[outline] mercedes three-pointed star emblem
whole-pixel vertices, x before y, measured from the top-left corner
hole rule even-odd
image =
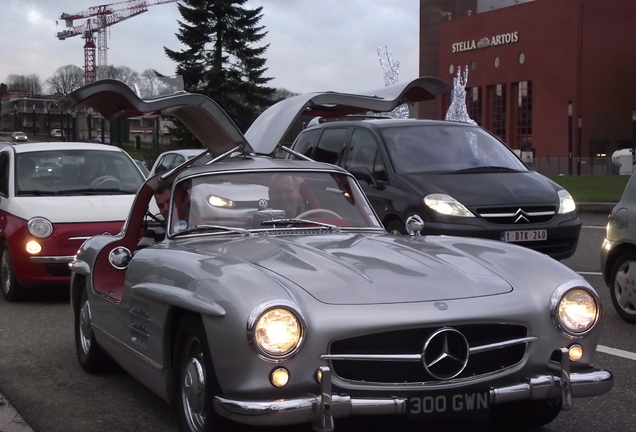
[[[434,332],[426,341],[423,348],[422,357],[423,364],[428,373],[435,378],[442,380],[451,379],[457,377],[465,368],[468,363],[469,355],[469,347],[468,342],[463,334],[456,329],[445,327]]]

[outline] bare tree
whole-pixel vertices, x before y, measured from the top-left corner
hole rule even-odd
[[[37,74],[23,75],[12,74],[8,76],[6,84],[9,91],[23,92],[31,94],[42,94],[42,85],[40,77]]]
[[[110,79],[114,79],[123,82],[131,88],[138,82],[139,78],[139,74],[130,68],[125,66],[116,67],[112,65],[108,65],[106,68],[106,72],[103,77]]]
[[[67,65],[58,68],[55,72],[46,82],[52,93],[65,95],[75,90],[84,84],[84,72],[82,68],[74,65]]]

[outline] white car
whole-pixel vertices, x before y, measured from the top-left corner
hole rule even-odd
[[[160,154],[150,171],[149,177],[151,177],[162,172],[171,170],[173,168],[180,165],[186,161],[191,159],[205,152],[205,149],[178,149],[174,150],[170,150]],[[201,165],[210,160],[210,156],[206,156],[196,161],[195,165]]]
[[[13,142],[26,142],[29,140],[28,139],[27,135],[23,132],[19,131],[16,131],[12,133],[11,138]]]
[[[102,144],[49,142],[45,143],[30,143],[0,148],[0,236],[0,279],[3,297],[8,301],[18,301],[30,286],[67,285],[70,279],[69,263],[83,242],[89,237],[100,234],[115,235],[119,233],[128,214],[137,191],[144,181],[145,177],[130,156],[119,148]]]

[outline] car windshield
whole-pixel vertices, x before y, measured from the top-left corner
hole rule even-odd
[[[383,128],[381,133],[386,143],[386,147],[396,172],[401,173],[446,172],[490,170],[509,171],[528,171],[525,165],[501,142],[479,127],[469,127],[458,125],[441,126],[437,125],[419,125],[407,127]]]
[[[273,172],[228,173],[199,176],[180,181],[174,188],[172,198],[172,208],[170,216],[170,234],[201,232],[228,232],[227,228],[250,229],[273,229],[292,226],[315,227],[341,227],[382,229],[382,226],[354,181],[348,175],[336,173],[300,172],[281,173]]]
[[[49,150],[16,154],[15,177],[16,183],[16,195],[55,195],[68,194],[135,193],[145,180],[133,161],[123,152],[80,149],[74,150]]]

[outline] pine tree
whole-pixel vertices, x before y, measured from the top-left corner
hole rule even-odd
[[[254,48],[268,34],[260,24],[262,7],[247,9],[243,7],[247,0],[184,0],[177,4],[182,18],[179,22],[178,40],[188,48],[181,51],[174,51],[164,47],[167,56],[177,63],[176,73],[184,77],[186,91],[205,94],[219,104],[228,114],[242,131],[246,130],[260,113],[272,103],[275,89],[265,86],[272,78],[264,77],[266,60],[262,57],[269,45]],[[175,131],[177,139],[181,138],[187,144],[186,135],[181,136],[183,131]]]

